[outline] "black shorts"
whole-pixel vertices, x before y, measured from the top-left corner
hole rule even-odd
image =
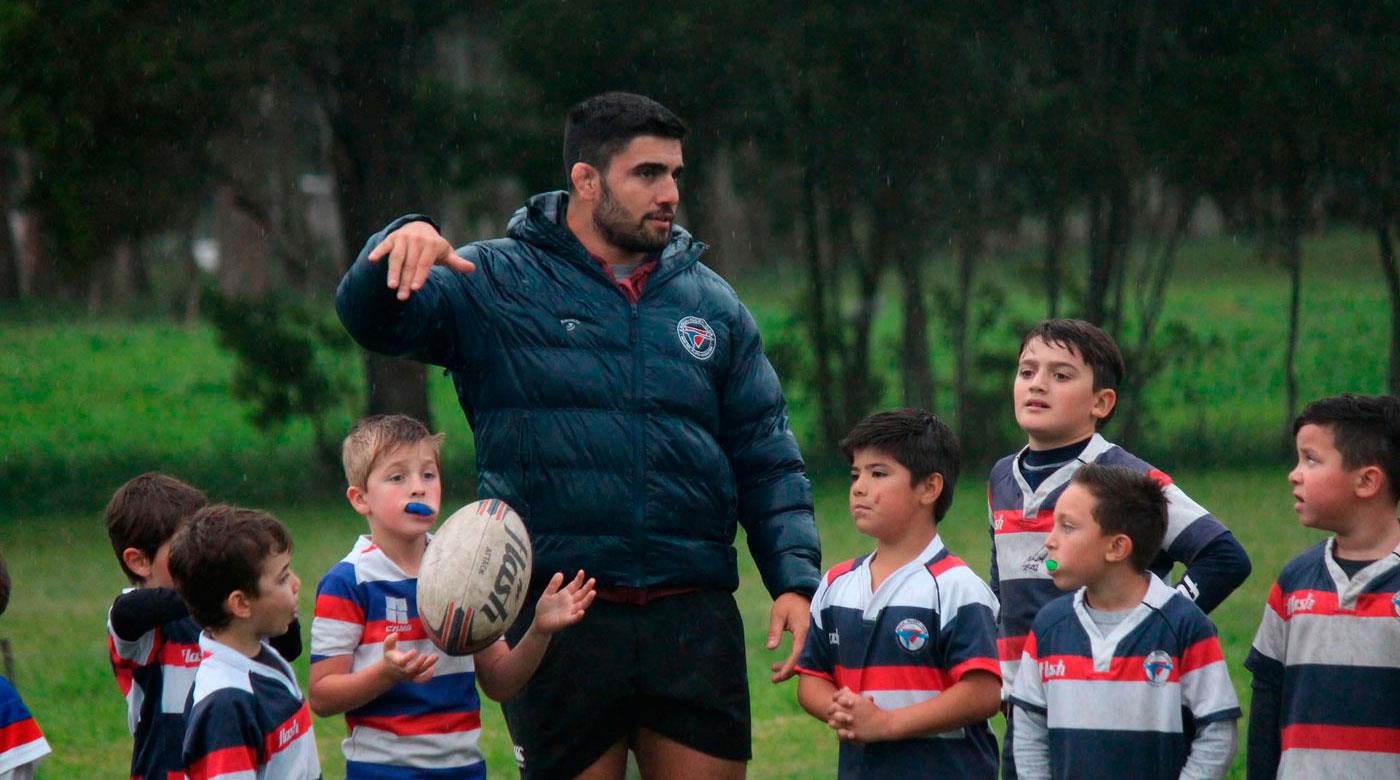
[[[703,589],[664,597],[641,605],[594,601],[581,622],[554,635],[538,670],[518,695],[502,705],[524,778],[574,777],[595,762],[609,747],[641,727],[717,758],[744,762],[751,758],[751,728],[742,621],[731,593]],[[507,636],[513,645],[529,626],[537,596],[529,596],[526,609]]]

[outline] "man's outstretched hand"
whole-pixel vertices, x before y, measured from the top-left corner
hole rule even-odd
[[[797,593],[790,592],[782,594],[775,599],[770,615],[770,624],[766,646],[769,651],[779,649],[782,632],[790,632],[794,638],[790,654],[783,660],[772,664],[772,682],[777,683],[791,678],[795,673],[795,666],[802,650],[809,627],[810,613],[810,599]]]
[[[390,289],[397,289],[397,300],[404,301],[421,288],[433,265],[443,265],[458,273],[472,273],[475,269],[475,264],[458,256],[449,242],[428,222],[416,221],[407,224],[389,234],[366,258],[371,262],[377,262],[388,256],[387,285]]]

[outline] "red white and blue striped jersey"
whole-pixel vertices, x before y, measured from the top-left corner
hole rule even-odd
[[[132,641],[120,639],[108,621],[109,655],[118,686],[127,703],[129,730],[134,739],[130,773],[132,780],[178,780],[183,774],[182,744],[185,732],[185,708],[194,677],[203,655],[199,645],[200,628],[187,616],[167,623]]]
[[[1349,577],[1333,559],[1333,538],[1305,550],[1286,565],[1271,590],[1246,666],[1257,681],[1281,690],[1279,778],[1400,777],[1400,548]]]
[[[383,642],[390,633],[396,634],[399,649],[439,655],[433,677],[426,683],[400,682],[379,697],[345,714],[350,734],[341,744],[347,760],[347,779],[402,780],[410,778],[485,778],[485,762],[477,746],[480,733],[480,700],[476,689],[473,657],[442,654],[432,643],[419,620],[416,596],[417,582],[382,552],[368,536],[360,536],[350,553],[327,572],[318,585],[311,640],[311,664],[332,657],[352,655],[352,671],[363,669],[383,659]]]
[[[34,765],[51,751],[49,744],[13,685],[5,677],[0,677],[0,777],[32,778]]]
[[[870,570],[873,553],[832,567],[820,583],[811,603],[811,624],[797,668],[799,673],[820,677],[857,694],[868,695],[883,709],[899,709],[935,698],[973,670],[999,675],[995,644],[996,597],[971,569],[946,549],[937,534],[921,554],[892,573],[872,592]],[[995,778],[997,766],[996,741],[986,721],[955,730],[902,741],[840,746],[840,777]]]
[[[1061,596],[1044,565],[1044,545],[1053,527],[1054,507],[1075,472],[1086,463],[1127,467],[1153,477],[1162,485],[1168,501],[1168,526],[1162,550],[1149,569],[1164,580],[1169,577],[1173,562],[1191,562],[1202,549],[1228,529],[1172,482],[1169,476],[1095,433],[1077,459],[1061,466],[1033,491],[1019,469],[1020,452],[999,460],[990,473],[988,499],[990,529],[993,547],[991,585],[1002,606],[998,631],[998,647],[1007,694],[1015,678],[1027,634],[1041,607]]]
[[[1183,711],[1190,711],[1198,727],[1217,721],[1240,718],[1241,712],[1214,625],[1193,602],[1152,575],[1143,601],[1105,636],[1086,611],[1083,588],[1044,607],[1034,621],[1011,692],[1011,703],[1047,718],[1051,775],[1056,778],[1119,778],[1176,780],[1190,751],[1183,729]]]
[[[309,707],[305,703],[291,666],[264,640],[257,658],[250,658],[204,633],[199,637],[204,658],[196,673],[190,700],[184,744],[185,772],[188,780],[319,780],[321,773]]]

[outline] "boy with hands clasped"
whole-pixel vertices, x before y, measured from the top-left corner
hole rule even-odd
[[[839,777],[994,778],[997,766],[995,739],[986,720],[998,711],[1001,683],[995,644],[996,599],[983,581],[944,547],[936,527],[951,505],[960,456],[956,438],[943,422],[928,412],[906,409],[875,414],[859,422],[841,445],[851,464],[850,508],[856,529],[878,541],[875,552],[833,567],[826,573],[813,599],[811,625],[798,666],[798,697],[803,709],[832,728],[841,740]]]
[[[530,628],[512,649],[503,639],[469,656],[438,655],[419,619],[416,600],[417,578],[441,501],[439,445],[442,440],[413,418],[394,415],[365,418],[354,426],[342,446],[349,503],[369,522],[370,534],[359,538],[350,553],[320,580],[313,623],[309,702],[321,717],[345,712],[351,735],[341,744],[347,759],[347,778],[485,778],[487,766],[477,746],[480,730],[480,703],[475,684],[497,701],[511,698],[531,678],[554,633],[579,621],[594,598],[594,583],[580,572],[565,586],[562,573],[556,573],[538,602]]]

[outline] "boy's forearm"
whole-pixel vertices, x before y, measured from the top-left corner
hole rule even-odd
[[[1017,776],[1023,780],[1048,780],[1051,776],[1047,720],[1045,716],[1013,704],[1010,711],[1014,721],[1012,752],[1015,760]]]
[[[1238,747],[1237,721],[1232,719],[1211,722],[1199,728],[1190,746],[1187,760],[1179,776],[1180,780],[1217,780],[1224,777],[1230,766]]]
[[[799,674],[797,694],[799,703],[806,712],[824,723],[828,722],[828,715],[836,688],[832,682],[824,678],[808,674]]]
[[[483,659],[482,654],[478,654],[477,678],[483,693],[497,702],[504,702],[515,696],[528,681],[537,669],[551,640],[551,634],[540,631],[533,624],[515,645],[494,658]],[[485,665],[480,662],[487,659]]]
[[[1227,530],[1205,546],[1187,566],[1181,581],[1177,588],[1194,601],[1203,612],[1210,613],[1246,580],[1253,568],[1247,553],[1232,533]]]
[[[146,633],[174,620],[178,620],[188,615],[188,610],[173,588],[139,588],[116,597],[109,614],[109,620],[113,631],[119,639],[130,642],[138,639]]]
[[[1261,681],[1257,675],[1252,684],[1252,694],[1248,728],[1246,765],[1247,777],[1251,780],[1275,777],[1281,757],[1280,711],[1281,705],[1281,688]]]
[[[362,670],[317,674],[316,666],[340,659],[330,659],[313,664],[307,698],[309,706],[319,717],[330,717],[359,707],[387,693],[398,681],[385,672],[383,659]],[[349,657],[342,657],[348,668]]]
[[[944,692],[924,702],[888,711],[888,725],[885,740],[893,741],[949,731],[989,719],[998,712],[1000,705],[1001,682],[995,675],[985,672],[970,672]]]

